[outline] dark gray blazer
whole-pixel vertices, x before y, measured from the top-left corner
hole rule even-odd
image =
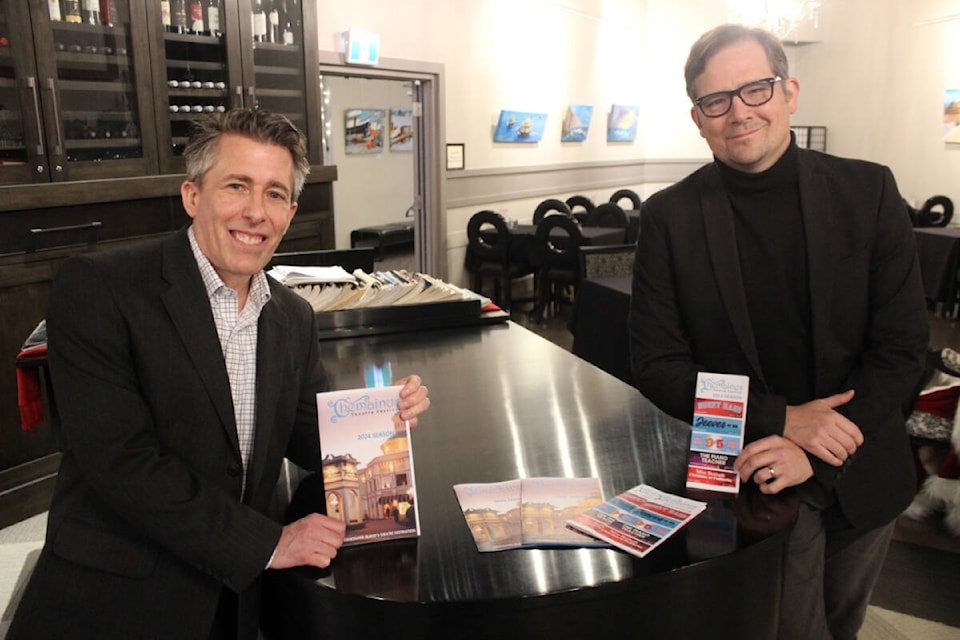
[[[163,240],[120,251],[81,256],[63,263],[55,279],[48,316],[49,360],[61,423],[60,435],[63,458],[50,511],[46,543],[11,630],[10,638],[206,638],[222,586],[240,593],[240,638],[255,638],[259,613],[258,579],[280,538],[281,525],[266,516],[285,454],[306,468],[320,467],[315,393],[328,385],[319,359],[314,314],[306,302],[270,278],[271,296],[259,320],[255,447],[247,475],[247,496],[241,503],[241,462],[228,377],[209,303],[185,230]]]
[[[811,457],[818,482],[835,491],[845,515],[858,527],[873,527],[892,520],[911,500],[915,482],[902,411],[921,376],[928,339],[928,325],[911,224],[890,171],[880,165],[801,150],[798,162],[800,197],[807,247],[816,398],[855,388],[855,398],[840,410],[864,432],[865,443],[845,466],[838,469]],[[744,374],[751,378],[745,438],[750,441],[783,431],[786,399],[768,391],[753,336],[739,264],[732,211],[715,164],[710,164],[645,201],[635,266],[630,325],[632,370],[639,389],[664,411],[690,422],[697,371]]]

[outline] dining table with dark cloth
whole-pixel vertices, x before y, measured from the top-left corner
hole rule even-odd
[[[953,315],[957,304],[958,268],[960,268],[960,227],[918,227],[914,229],[918,258],[925,294],[929,303],[935,306],[939,305],[943,316]]]
[[[624,212],[626,215],[628,223],[624,242],[629,244],[636,242],[639,235],[641,209],[625,209]],[[582,224],[586,224],[589,216],[589,212],[581,211],[577,211],[572,215]]]
[[[631,275],[584,278],[580,283],[568,326],[574,338],[572,349],[573,353],[626,383],[632,384],[630,365],[628,321],[632,281]]]
[[[706,637],[722,629],[724,637],[774,637],[777,629],[785,542],[798,505],[791,492],[768,497],[746,482],[739,494],[695,493],[684,489],[691,427],[658,411],[639,391],[515,323],[321,341],[320,350],[334,389],[363,387],[363,368],[370,362],[394,372],[394,378],[416,371],[430,390],[431,406],[411,434],[416,504],[419,510],[420,533],[418,538],[375,542],[341,549],[329,569],[302,567],[265,573],[264,619],[268,637],[299,638],[590,638],[635,635],[683,638]],[[453,487],[461,483],[487,483],[534,477],[597,477],[606,499],[641,483],[707,502],[707,509],[643,559],[613,548],[543,547],[479,553]],[[323,505],[323,488],[306,479],[294,495],[294,503]]]

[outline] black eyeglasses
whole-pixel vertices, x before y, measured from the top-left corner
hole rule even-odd
[[[774,85],[783,79],[779,76],[754,81],[746,84],[734,90],[711,93],[694,100],[694,104],[698,107],[705,116],[712,118],[720,117],[728,113],[732,107],[733,97],[738,96],[745,105],[753,107],[760,106],[770,101],[774,93]]]

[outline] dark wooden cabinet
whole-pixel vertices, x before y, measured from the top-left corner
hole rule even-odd
[[[157,146],[151,90],[150,53],[145,39],[134,37],[138,25],[144,22],[143,0],[115,0],[115,22],[69,22],[52,10],[50,0],[0,0],[0,103],[3,107],[0,134],[0,184],[44,183],[152,174],[157,172]]]
[[[114,0],[115,14],[72,23],[52,8],[66,5],[55,0],[0,0],[0,315],[0,350],[8,360],[0,379],[0,527],[46,508],[58,459],[55,434],[49,419],[31,431],[21,431],[14,360],[25,338],[45,315],[51,281],[64,259],[81,252],[100,251],[168,234],[188,223],[178,195],[184,172],[182,153],[191,122],[202,114],[239,105],[284,112],[307,135],[312,167],[296,215],[279,251],[300,251],[335,247],[332,186],[337,167],[323,165],[320,139],[316,0],[220,0],[218,33],[191,23],[179,32],[165,28],[160,0]],[[266,9],[267,36],[262,39],[252,11],[255,4]],[[270,9],[276,6],[278,34],[270,35]]]
[[[147,26],[153,60],[153,92],[156,98],[156,127],[161,139],[169,143],[160,145],[159,158],[161,170],[167,173],[184,171],[182,155],[192,121],[204,114],[232,107],[260,108],[283,113],[308,137],[311,163],[321,164],[318,96],[319,76],[306,70],[318,68],[314,0],[275,0],[264,2],[253,0],[227,1],[218,13],[219,29],[211,30],[205,24],[196,29],[167,24],[159,2],[152,3],[147,12]]]

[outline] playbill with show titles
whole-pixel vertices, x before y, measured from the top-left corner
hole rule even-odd
[[[686,486],[692,488],[733,493],[739,492],[739,477],[733,466],[742,448],[749,390],[749,377],[740,375],[700,372],[697,378]]]
[[[642,558],[688,523],[706,508],[706,503],[663,492],[642,483],[568,520],[567,525],[573,529],[607,542],[625,551]]]
[[[405,422],[399,418],[398,405],[401,386],[393,386],[327,392],[316,394],[326,510],[328,516],[337,518],[346,524],[345,546],[392,539],[416,537],[420,534],[411,439]]]

